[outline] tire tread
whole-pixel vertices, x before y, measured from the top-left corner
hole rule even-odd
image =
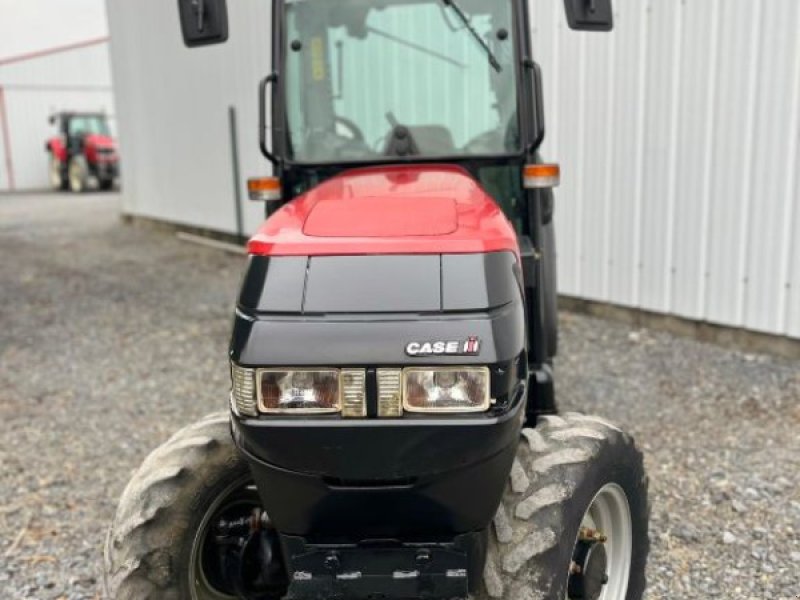
[[[230,439],[229,412],[211,414],[176,433],[147,457],[123,491],[114,520],[107,534],[104,555],[104,581],[107,597],[120,600],[155,598],[162,600],[181,598],[180,584],[171,554],[176,537],[186,526],[185,517],[180,511],[190,504],[191,488],[202,484],[204,474],[223,465],[235,464],[235,448]]]
[[[631,460],[642,468],[642,455],[631,438],[618,427],[602,418],[573,413],[540,417],[535,428],[525,428],[506,492],[492,524],[487,560],[481,592],[472,596],[472,600],[498,599],[503,600],[539,599],[560,600],[564,598],[564,590],[556,589],[559,585],[553,572],[558,553],[554,552],[566,534],[564,516],[576,490],[577,482],[587,475],[593,461],[604,448],[622,445],[632,449]],[[627,600],[641,597],[641,591],[630,588]],[[647,478],[644,474],[641,482],[646,502]],[[524,475],[526,491],[520,492]],[[645,580],[641,574],[641,586],[643,590]],[[650,544],[645,542],[645,557]]]

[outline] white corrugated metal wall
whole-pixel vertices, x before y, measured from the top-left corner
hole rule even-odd
[[[112,64],[116,96],[123,179],[123,206],[126,213],[227,232],[236,232],[236,217],[228,109],[232,106],[236,108],[241,176],[238,186],[245,199],[244,181],[248,175],[269,174],[271,166],[259,154],[257,144],[257,83],[271,68],[269,44],[271,2],[267,0],[237,0],[228,2],[231,37],[226,44],[187,50],[182,41],[176,3],[159,0],[106,0],[112,43]],[[246,232],[253,232],[263,217],[263,206],[242,200]]]
[[[566,27],[560,1],[534,0],[536,54],[544,72],[549,131],[544,154],[561,162],[563,184],[558,193],[560,291],[568,295],[800,338],[800,152],[800,2],[793,0],[616,0],[616,32],[611,36],[570,32]]]
[[[77,110],[113,112],[113,98],[107,40],[91,40],[90,42],[28,55],[0,60],[0,85],[6,118],[0,124],[0,190],[19,190],[47,188],[49,184],[47,155],[44,150],[46,140],[57,133],[56,128],[47,121],[51,113],[61,110]]]
[[[800,3],[795,0],[616,0],[616,31],[610,35],[575,33],[566,28],[561,0],[532,0],[536,57],[543,67],[549,132],[544,156],[561,161],[564,183],[557,194],[561,291],[569,295],[800,338],[800,233],[800,151]],[[269,0],[230,1],[231,38],[227,45],[191,51],[182,46],[175,6],[158,0],[108,0],[125,183],[124,204],[126,212],[224,231],[235,230],[227,107],[237,107],[242,178],[269,170],[256,147],[256,82],[269,68]],[[261,217],[258,206],[246,209],[246,231],[252,231]]]

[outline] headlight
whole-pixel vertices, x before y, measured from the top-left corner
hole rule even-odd
[[[351,368],[340,369],[330,368],[317,369],[257,368],[243,367],[231,362],[231,403],[234,414],[255,417],[261,414],[339,414],[347,418],[367,418],[366,370]],[[490,392],[490,373],[487,367],[410,367],[405,369],[387,368],[376,369],[377,416],[381,418],[402,417],[404,411],[426,413],[466,413],[487,411],[491,405]]]
[[[339,371],[335,369],[310,370],[258,369],[257,373],[258,409],[264,413],[284,413],[297,414],[320,413],[335,413],[341,411],[339,380]]]
[[[451,413],[468,412],[484,412],[490,407],[490,376],[488,367],[466,368],[462,367],[454,368],[412,368],[403,369],[403,405],[405,410],[411,412]]]

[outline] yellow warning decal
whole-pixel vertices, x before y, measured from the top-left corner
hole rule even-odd
[[[323,41],[321,37],[316,37],[311,39],[311,61],[312,79],[315,81],[323,81],[326,75],[325,56]]]

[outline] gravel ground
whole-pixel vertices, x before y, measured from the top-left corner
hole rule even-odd
[[[227,405],[226,347],[232,305],[244,259],[177,241],[171,234],[123,225],[118,218],[118,197],[93,193],[82,197],[55,195],[0,195],[0,594],[0,598],[101,598],[101,554],[104,532],[126,480],[146,454],[184,424]],[[766,356],[748,355],[648,331],[564,313],[562,317],[562,355],[557,364],[562,407],[605,415],[631,430],[644,448],[651,478],[652,512],[649,598],[796,598],[800,593],[800,364]]]

